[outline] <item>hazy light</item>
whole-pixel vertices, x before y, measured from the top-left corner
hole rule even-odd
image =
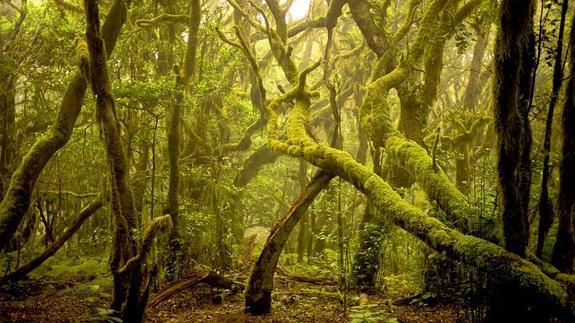
[[[292,5],[289,10],[289,13],[295,21],[303,18],[307,15],[309,8],[310,4],[310,0],[294,0]]]

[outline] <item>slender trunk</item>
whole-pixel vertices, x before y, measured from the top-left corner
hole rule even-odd
[[[542,257],[545,238],[550,228],[553,221],[553,205],[549,197],[549,189],[548,184],[551,173],[550,164],[550,158],[552,131],[554,112],[562,83],[563,75],[563,62],[562,58],[563,50],[563,40],[566,16],[568,8],[568,0],[563,0],[560,24],[559,29],[553,75],[552,91],[548,111],[545,128],[543,154],[544,154],[542,175],[541,190],[538,208],[539,210],[539,222],[538,237],[536,255],[540,258]]]
[[[376,278],[379,267],[379,262],[378,262],[384,228],[381,224],[376,222],[377,218],[374,214],[379,211],[374,209],[372,203],[368,200],[359,230],[359,246],[354,258],[354,263],[352,269],[353,282],[360,291],[368,293],[374,292],[375,288]]]
[[[299,223],[299,226],[297,242],[297,251],[298,257],[297,259],[298,263],[302,263],[303,261],[306,243],[308,217],[306,212],[302,217]],[[301,160],[299,170],[299,182],[301,187],[305,187],[307,180],[307,163]]]
[[[15,75],[13,75],[8,71],[0,70],[0,199],[4,196],[11,174],[16,154],[15,117]]]
[[[315,226],[316,228],[316,213],[314,212],[310,212],[308,230],[308,237],[306,247],[307,263],[309,264],[312,262],[313,258],[313,248],[315,237],[316,231]]]
[[[109,177],[112,209],[115,215],[116,224],[112,260],[110,264],[114,282],[114,293],[112,303],[112,309],[119,311],[122,315],[122,319],[126,322],[140,322],[143,314],[140,291],[142,284],[142,278],[140,266],[136,266],[125,272],[121,272],[121,268],[138,253],[137,244],[134,235],[136,228],[136,214],[132,192],[129,184],[128,163],[123,148],[118,120],[116,114],[115,102],[111,92],[111,87],[106,62],[105,43],[100,35],[99,12],[97,3],[90,0],[85,0],[84,5],[87,19],[86,36],[90,65],[90,81],[97,108],[97,115],[103,136],[109,170]]]
[[[481,82],[481,73],[483,66],[483,58],[489,42],[489,29],[485,32],[477,30],[478,38],[473,49],[473,53],[467,85],[463,97],[463,107],[468,110],[480,110],[476,109],[483,86]],[[467,194],[472,186],[472,180],[471,176],[472,172],[472,148],[474,144],[474,137],[459,143],[455,147],[462,156],[456,160],[456,186],[462,193]]]
[[[474,46],[467,86],[466,86],[463,98],[463,108],[470,110],[476,110],[478,99],[482,89],[481,76],[481,72],[483,68],[483,58],[489,42],[489,31],[485,32],[478,31],[478,38]]]
[[[291,233],[309,206],[317,196],[330,182],[334,176],[320,170],[314,177],[306,187],[301,192],[299,196],[287,212],[278,222],[272,230],[268,239],[261,253],[253,267],[249,278],[245,296],[245,312],[252,314],[259,315],[271,312],[271,294],[273,286],[273,278],[278,261],[282,251]]]
[[[471,153],[469,147],[471,143],[467,142],[463,142],[458,148],[459,152],[462,156],[456,160],[456,187],[464,194],[468,194],[471,187],[471,177],[470,179],[471,171]]]
[[[179,212],[180,172],[179,162],[180,156],[180,143],[181,139],[180,134],[181,117],[184,94],[195,72],[196,62],[196,55],[198,44],[198,34],[201,17],[201,9],[199,0],[193,0],[191,3],[191,10],[190,19],[188,25],[188,40],[184,60],[184,67],[182,72],[177,71],[175,97],[169,124],[168,131],[169,172],[168,203],[168,211],[172,219],[173,227],[170,239],[170,247],[168,264],[167,268],[169,280],[176,280],[179,276],[179,265],[181,262],[183,244],[180,235]]]
[[[141,227],[142,214],[144,210],[144,200],[146,189],[147,177],[147,173],[148,167],[150,163],[150,149],[151,151],[150,143],[146,141],[147,142],[142,142],[141,147],[140,145],[141,154],[136,165],[137,174],[137,178],[134,182],[134,194],[135,208],[138,215],[138,221],[139,219],[138,227],[142,228]]]
[[[309,216],[304,215],[301,220],[299,224],[298,239],[297,251],[298,255],[298,260],[297,258],[298,263],[303,263],[304,261],[304,255],[306,250],[308,237],[309,233],[309,227],[308,229],[309,223]]]
[[[574,223],[573,219],[575,203],[575,101],[575,78],[573,74],[575,71],[575,33],[575,18],[573,18],[571,26],[569,45],[571,49],[569,63],[570,61],[570,76],[566,86],[566,96],[564,104],[562,118],[563,134],[562,159],[560,167],[560,181],[558,207],[559,211],[559,226],[556,243],[554,247],[552,258],[552,263],[563,272],[574,273],[575,243]]]

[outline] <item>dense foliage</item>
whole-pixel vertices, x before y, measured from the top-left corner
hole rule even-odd
[[[258,316],[301,299],[317,298],[344,305],[317,317],[321,320],[395,321],[399,316],[366,296],[392,299],[397,306],[456,306],[454,319],[474,321],[536,320],[572,320],[575,316],[572,294],[575,251],[575,123],[574,77],[575,16],[569,0],[407,0],[223,0],[56,0],[52,1],[0,0],[0,212],[0,301],[0,319],[17,320],[25,317],[8,305],[34,283],[46,290],[48,282],[75,281],[74,286],[57,291],[62,295],[84,295],[90,310],[81,319],[139,322],[148,316],[161,321],[160,297],[192,297],[181,290],[202,283],[218,288],[211,297],[218,305],[224,297],[241,300],[242,311]],[[301,283],[334,285],[330,292],[304,289],[299,293],[280,283],[291,295],[283,299],[274,290],[274,273]],[[49,312],[34,319],[51,321]]]

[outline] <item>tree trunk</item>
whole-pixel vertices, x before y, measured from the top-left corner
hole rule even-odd
[[[531,161],[530,157],[531,143],[531,131],[529,121],[529,102],[531,95],[534,61],[533,53],[534,49],[533,22],[534,1],[508,0],[502,2],[500,9],[500,28],[498,32],[495,51],[495,75],[494,86],[495,108],[495,122],[498,135],[498,164],[499,182],[502,194],[504,241],[506,249],[521,256],[525,255],[529,237],[528,209],[531,175]]]
[[[560,182],[558,206],[559,212],[559,225],[556,244],[555,244],[552,257],[552,263],[563,272],[571,273],[574,271],[575,243],[574,223],[573,221],[575,201],[575,96],[575,78],[573,74],[575,71],[575,52],[573,49],[575,45],[575,18],[573,18],[571,26],[569,45],[571,49],[569,63],[570,61],[570,76],[566,86],[566,96],[564,104],[562,117],[563,135],[562,159],[560,169]]]
[[[181,73],[177,70],[175,95],[168,131],[169,172],[168,203],[167,208],[172,220],[173,226],[171,235],[167,268],[169,280],[176,280],[179,276],[179,266],[181,262],[183,244],[180,237],[179,212],[179,199],[180,177],[179,159],[180,157],[180,139],[181,111],[184,98],[184,94],[195,72],[196,62],[196,55],[198,44],[198,34],[201,17],[201,9],[199,0],[195,0],[191,2],[191,10],[190,19],[188,25],[188,40],[184,60],[184,68]]]
[[[0,66],[0,153],[0,199],[4,196],[11,174],[16,155],[15,111],[15,75],[11,74],[10,71],[4,70]]]
[[[372,205],[368,200],[359,230],[359,246],[354,258],[354,263],[352,269],[352,276],[355,286],[362,292],[370,293],[374,291],[377,273],[379,268],[379,256],[381,248],[381,243],[385,227],[375,222],[376,218],[375,213],[379,210],[372,209]]]
[[[140,266],[136,266],[125,272],[121,272],[121,268],[138,253],[134,233],[137,228],[134,202],[131,189],[129,185],[128,163],[122,145],[119,124],[116,115],[115,103],[111,91],[111,87],[106,62],[105,44],[100,35],[98,4],[90,0],[84,0],[87,23],[86,30],[86,36],[90,65],[90,81],[97,107],[97,116],[101,129],[108,162],[111,200],[112,209],[115,215],[116,224],[112,258],[110,265],[114,282],[114,292],[111,308],[121,313],[122,319],[126,322],[138,322],[142,320],[143,310],[140,306],[141,300],[140,290],[143,283]]]
[[[250,314],[259,315],[271,312],[271,294],[273,286],[273,278],[278,261],[282,251],[292,231],[306,211],[309,206],[317,196],[329,183],[334,176],[320,170],[302,191],[299,196],[282,219],[281,218],[272,230],[268,239],[260,255],[252,268],[245,295],[245,311]]]
[[[553,75],[552,90],[545,127],[543,154],[544,154],[542,175],[541,190],[538,208],[539,212],[539,223],[536,255],[540,258],[542,257],[545,238],[552,224],[554,212],[553,205],[549,197],[549,179],[551,175],[550,162],[551,143],[554,112],[562,83],[563,75],[563,62],[562,58],[563,50],[563,40],[566,16],[568,8],[568,0],[563,0],[560,24],[559,29]]]
[[[481,78],[481,72],[483,68],[483,58],[489,42],[489,31],[483,32],[478,29],[477,34],[478,38],[474,46],[468,81],[463,98],[463,108],[470,110],[475,110],[482,87]]]
[[[299,227],[297,241],[297,256],[298,254],[297,263],[303,263],[305,249],[306,247],[306,238],[308,233],[307,231],[308,217],[306,212],[301,218],[299,222]],[[301,187],[305,187],[307,183],[307,163],[304,161],[300,161],[299,174],[299,182]]]

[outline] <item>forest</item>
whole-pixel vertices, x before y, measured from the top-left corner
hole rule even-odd
[[[0,0],[0,322],[575,322],[575,2],[565,0]]]

